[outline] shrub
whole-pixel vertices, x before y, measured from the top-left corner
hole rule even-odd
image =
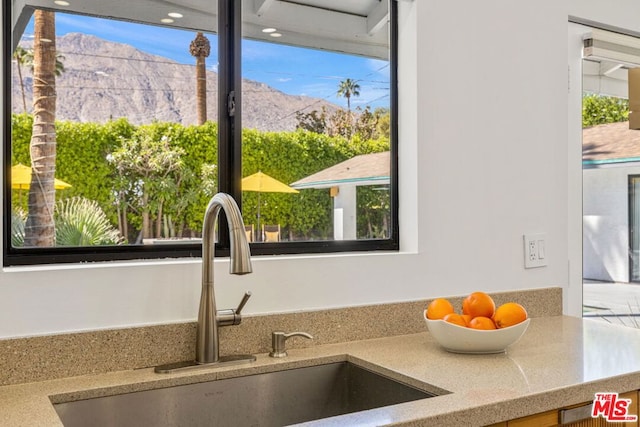
[[[122,183],[115,167],[107,159],[124,146],[125,142],[142,135],[169,143],[167,150],[179,152],[183,164],[179,175],[161,183],[162,193],[173,195],[162,200],[162,209],[159,205],[150,207],[148,222],[154,222],[154,237],[183,237],[199,235],[202,225],[202,218],[210,197],[217,187],[215,176],[217,165],[217,124],[209,122],[199,126],[184,126],[179,124],[158,122],[139,126],[132,125],[124,118],[102,124],[63,122],[56,123],[57,140],[56,177],[73,186],[55,193],[57,200],[80,197],[95,201],[112,225],[121,227],[121,235],[134,242],[142,229],[142,211],[135,211],[135,191],[124,199],[117,189],[128,183]],[[242,164],[244,177],[260,171],[288,184],[357,155],[389,150],[389,138],[367,139],[356,133],[350,140],[302,130],[291,132],[265,132],[243,128]],[[261,224],[281,224],[283,235],[293,239],[329,239],[332,231],[332,201],[327,189],[307,189],[297,194],[263,193],[243,192],[242,197],[243,216],[247,224],[255,224],[259,198],[260,204]],[[358,236],[380,236],[388,220],[388,196],[371,189],[362,189],[358,199]],[[13,114],[12,119],[11,163],[30,164],[29,145],[31,135],[32,117],[25,114]],[[26,207],[25,199],[14,194],[12,205]],[[134,188],[140,181],[135,179],[127,184]],[[153,203],[160,202],[159,197],[153,197]]]
[[[56,226],[56,246],[82,246],[105,245],[113,245],[122,244],[123,240],[120,236],[118,232],[111,224],[97,202],[80,197],[73,197],[56,203],[54,215]]]
[[[11,220],[11,243],[13,247],[22,247],[24,244],[25,231],[25,227],[27,215],[22,209],[19,208],[12,211]]]

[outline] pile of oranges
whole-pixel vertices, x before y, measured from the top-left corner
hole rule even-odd
[[[518,303],[510,302],[503,304],[496,308],[494,301],[491,296],[483,292],[473,292],[464,299],[462,303],[462,314],[456,313],[454,308],[450,301],[444,298],[438,298],[433,300],[428,306],[426,312],[426,317],[431,320],[443,320],[460,326],[483,330],[490,330],[504,328],[515,325],[522,322],[527,319],[528,315],[524,307]]]

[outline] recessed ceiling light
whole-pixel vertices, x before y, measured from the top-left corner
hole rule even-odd
[[[174,21],[173,19],[169,18],[165,18],[161,19],[161,22],[164,23],[173,23]]]
[[[273,33],[277,31],[276,28],[265,28],[261,31],[264,33]]]
[[[61,6],[68,6],[71,4],[67,1],[63,0],[55,0],[54,3],[55,4]]]
[[[172,12],[168,13],[168,16],[172,18],[181,18],[184,16],[180,13],[176,12]]]
[[[282,37],[282,34],[275,32],[274,33],[270,33],[270,36],[275,38]]]

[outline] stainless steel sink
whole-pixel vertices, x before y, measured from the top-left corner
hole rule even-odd
[[[56,404],[55,408],[65,426],[190,426],[281,426],[309,421],[431,397],[435,395],[396,381],[348,362],[341,362],[173,387]]]

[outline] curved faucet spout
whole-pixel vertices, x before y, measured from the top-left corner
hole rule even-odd
[[[204,215],[203,228],[203,281],[213,282],[213,263],[215,242],[214,242],[215,228],[220,209],[224,210],[227,220],[230,238],[230,274],[247,274],[252,272],[249,246],[244,229],[244,225],[241,213],[235,200],[229,195],[225,193],[217,193],[210,201]]]
[[[229,195],[225,193],[218,193],[210,201],[205,213],[203,225],[202,260],[202,290],[199,310],[196,342],[196,363],[202,364],[219,362],[219,344],[218,331],[219,321],[215,303],[214,280],[213,274],[214,266],[214,253],[215,245],[214,240],[215,228],[220,209],[224,210],[227,220],[230,238],[230,274],[247,274],[252,272],[249,246],[244,229],[244,225],[241,213],[235,200]]]

